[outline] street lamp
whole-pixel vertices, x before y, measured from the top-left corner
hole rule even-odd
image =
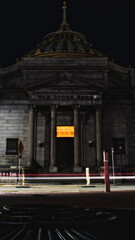
[[[95,147],[95,142],[91,140],[88,141],[89,145],[90,149],[91,147]]]

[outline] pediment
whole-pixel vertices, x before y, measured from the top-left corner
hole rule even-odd
[[[66,89],[81,88],[85,89],[85,88],[103,89],[103,86],[92,81],[89,81],[88,79],[76,77],[77,78],[70,78],[62,76],[63,77],[55,77],[57,76],[49,78],[39,81],[36,81],[30,84],[27,84],[25,87],[25,88],[27,91],[31,91],[37,89]]]
[[[74,79],[63,78],[65,77],[57,79],[56,79],[53,81],[48,83],[48,86],[50,86],[54,87],[52,86],[57,87],[74,87],[72,86],[77,87],[82,87],[84,86],[85,87],[89,85],[83,82],[79,82],[81,81]]]

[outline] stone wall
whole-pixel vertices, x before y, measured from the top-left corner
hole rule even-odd
[[[135,143],[134,139],[135,127],[134,120],[135,120],[133,112],[133,108],[132,103],[128,102],[124,104],[120,104],[117,102],[110,106],[106,106],[103,115],[103,132],[102,130],[103,136],[103,148],[110,152],[111,152],[111,147],[113,147],[113,138],[124,138],[125,140],[125,153],[123,156],[122,164],[125,165],[129,164],[130,165],[135,165],[134,157],[135,155],[135,147],[134,149]],[[116,164],[120,165],[119,164],[119,159]],[[120,156],[117,156],[118,160]]]
[[[28,106],[20,105],[2,105],[4,106],[0,106],[0,166],[14,166],[18,165],[18,156],[14,155],[6,155],[6,139],[9,138],[17,138],[20,140],[22,140],[24,146],[23,157],[23,165],[25,166],[26,162],[27,164],[28,154],[28,120],[29,122]]]

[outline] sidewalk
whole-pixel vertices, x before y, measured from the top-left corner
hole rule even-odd
[[[104,184],[91,184],[87,186],[86,184],[56,184],[46,183],[40,184],[42,183],[37,184],[33,183],[35,184],[26,184],[23,186],[24,185],[8,184],[0,184],[0,194],[3,192],[7,193],[7,192],[11,193],[14,192],[31,194],[36,193],[78,193],[89,192],[87,193],[94,192],[105,192],[105,188]],[[111,184],[110,187],[111,192],[122,191],[135,191],[135,185],[127,184]]]
[[[92,184],[88,186],[85,184],[78,185],[76,184],[71,184],[67,185],[46,183],[47,184],[28,184],[23,187],[18,185],[10,185],[0,184],[0,207],[7,205],[48,205],[75,205],[81,207],[101,209],[135,210],[135,185],[111,185],[111,192],[105,194],[105,189],[103,184]]]

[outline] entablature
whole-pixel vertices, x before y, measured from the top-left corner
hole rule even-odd
[[[77,104],[86,105],[91,105],[100,104],[102,101],[102,93],[95,90],[84,90],[79,91],[75,90],[65,91],[61,90],[57,91],[58,90],[54,90],[52,91],[40,91],[28,92],[28,93],[30,97],[30,101],[34,102],[36,104],[46,105],[50,104],[69,105]]]

